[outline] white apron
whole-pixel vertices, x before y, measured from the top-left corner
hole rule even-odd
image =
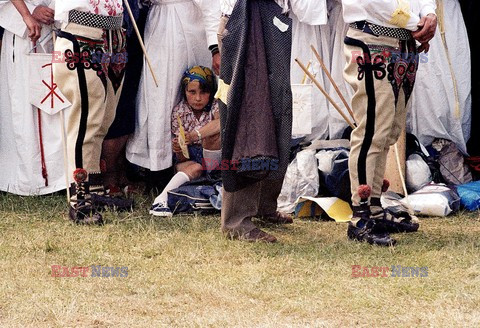
[[[310,70],[316,75],[316,79],[328,90],[330,83],[318,63],[316,58],[309,45],[314,45],[327,68],[330,66],[329,41],[329,33],[327,25],[311,25],[300,22],[296,15],[293,12],[290,16],[292,20],[293,35],[291,65],[291,84],[301,84],[304,79],[304,72],[295,61],[296,57],[305,65],[311,62]],[[327,100],[317,87],[313,85],[312,92],[312,100],[313,106],[311,116],[311,133],[306,136],[306,140],[325,139],[328,135],[328,118],[329,114]]]
[[[348,104],[351,106],[351,100],[353,95],[353,91],[350,85],[344,81],[343,72],[345,67],[344,40],[349,25],[344,22],[341,1],[339,0],[329,0],[329,23],[331,39],[330,47],[331,49],[331,66],[330,70],[332,77],[335,81]],[[329,133],[330,139],[337,139],[342,137],[343,132],[348,125],[342,117],[336,110],[333,105],[329,104],[329,112],[330,116],[329,121]],[[350,118],[349,114],[343,103],[337,94],[333,87],[329,91],[330,96],[334,99],[336,103],[342,110],[345,115]]]
[[[127,145],[126,155],[129,161],[142,167],[155,171],[166,169],[172,165],[171,128],[171,115],[173,107],[181,100],[180,86],[182,75],[187,68],[196,65],[211,67],[212,57],[208,49],[208,45],[201,11],[193,0],[155,0],[150,10],[145,30],[145,39],[146,47],[160,86],[156,87],[148,66],[144,64],[137,101],[136,125],[134,134],[130,139]]]
[[[42,167],[37,109],[30,104],[29,97],[28,68],[28,53],[32,47],[32,43],[26,36],[26,27],[21,17],[11,3],[7,3],[0,6],[0,25],[5,27],[2,46],[0,65],[0,165],[2,172],[0,176],[0,190],[21,195],[40,195],[54,192],[65,188],[66,183],[64,175],[62,146],[60,130],[60,119],[58,114],[53,116],[41,112],[41,120],[46,169],[48,176],[48,187],[42,173]],[[30,10],[39,4],[47,5],[53,1],[47,0],[31,0],[26,2]],[[54,48],[51,39],[46,45],[37,47],[37,52],[50,52]],[[41,39],[52,32],[49,27],[43,26]],[[45,89],[46,96],[49,89]]]

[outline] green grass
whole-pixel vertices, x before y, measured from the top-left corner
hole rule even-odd
[[[137,198],[137,211],[130,213],[106,213],[107,224],[102,227],[77,226],[67,221],[64,196],[29,198],[0,194],[0,327],[314,327],[385,326],[480,327],[480,221],[478,213],[461,213],[453,217],[423,219],[419,233],[396,235],[399,244],[393,248],[382,248],[346,241],[346,224],[297,220],[293,225],[282,227],[268,226],[267,230],[279,238],[279,243],[272,245],[226,240],[219,231],[219,216],[176,216],[170,219],[153,219],[148,215],[149,199]],[[428,267],[428,278],[352,278],[352,265],[389,267],[393,265]],[[51,265],[74,266],[128,266],[127,278],[51,277]]]

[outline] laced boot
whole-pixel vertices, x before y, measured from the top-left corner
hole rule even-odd
[[[371,217],[377,221],[384,226],[384,230],[390,233],[416,232],[419,228],[418,218],[412,216],[402,208],[398,207],[384,209],[381,205],[381,202],[379,198],[372,198],[370,207],[371,213]]]
[[[353,217],[348,227],[347,233],[348,239],[355,240],[362,242],[367,242],[372,245],[385,246],[392,246],[396,244],[396,240],[392,239],[387,231],[373,219],[371,217],[371,213],[368,205],[353,206]]]
[[[92,201],[89,189],[89,183],[87,182],[88,174],[85,169],[77,169],[74,173],[74,178],[75,182],[70,186],[71,195],[69,213],[69,218],[74,222],[78,224],[93,225],[103,225],[103,218],[92,203]]]

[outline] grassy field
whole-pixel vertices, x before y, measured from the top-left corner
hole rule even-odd
[[[346,241],[346,225],[332,222],[297,221],[292,225],[284,227],[264,227],[281,241],[273,245],[226,240],[219,232],[219,216],[176,216],[170,219],[152,219],[147,212],[149,199],[137,198],[137,210],[132,213],[106,213],[107,223],[104,227],[75,226],[66,219],[64,196],[26,198],[0,194],[0,327],[321,327],[377,327],[389,325],[397,327],[480,327],[480,221],[478,213],[462,213],[453,217],[423,219],[419,233],[397,235],[398,245],[393,248],[382,248]],[[52,277],[52,265],[128,267],[128,277]],[[428,267],[428,277],[386,277],[352,278],[352,265],[387,267],[398,265],[409,267]]]

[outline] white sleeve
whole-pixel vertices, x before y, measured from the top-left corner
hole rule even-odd
[[[23,20],[22,16],[20,14],[10,1],[5,2],[1,0],[0,5],[0,25],[6,30],[22,38],[26,38],[28,30],[26,25]],[[26,2],[26,5],[30,12],[32,13],[36,6],[34,6]]]
[[[420,19],[419,13],[412,13],[410,1],[406,0],[370,0],[366,1],[360,0],[342,0],[344,8],[344,14],[346,10],[364,9],[363,10],[371,17],[383,25],[388,24],[396,26],[414,31],[418,29],[417,25]]]
[[[217,34],[221,16],[220,4],[220,0],[194,0],[197,5],[200,9],[202,13],[203,17],[204,25],[206,33],[208,46],[210,46],[218,43]]]
[[[292,11],[296,15],[300,22],[305,23],[311,25],[323,25],[327,24],[328,17],[327,16],[327,7],[326,0],[291,0],[290,6]]]
[[[431,13],[436,14],[436,5],[435,0],[419,0],[420,4],[420,17],[422,17],[426,16]]]

